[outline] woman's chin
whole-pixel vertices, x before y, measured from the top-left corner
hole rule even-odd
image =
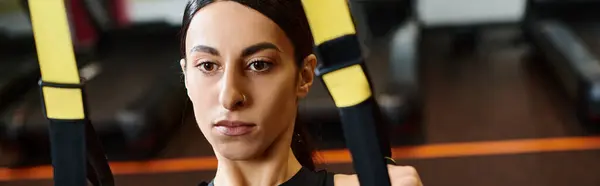
[[[257,156],[261,154],[259,148],[253,146],[239,141],[235,141],[237,142],[227,142],[224,144],[220,144],[217,148],[218,153],[223,157],[230,160],[247,160],[256,158]]]

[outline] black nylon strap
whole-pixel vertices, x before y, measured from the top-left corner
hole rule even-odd
[[[114,178],[103,149],[99,139],[95,131],[91,122],[86,122],[85,130],[86,140],[86,145],[88,148],[86,149],[87,155],[87,163],[89,167],[88,170],[94,172],[88,172],[88,178],[92,183],[96,182],[97,183],[92,185],[97,186],[115,186]]]
[[[343,108],[339,108],[346,143],[352,155],[353,165],[361,184],[365,184],[370,186],[391,185],[386,167],[386,159],[385,159],[379,142],[377,127],[378,123],[376,120],[376,112],[377,104],[372,97],[355,106]]]
[[[317,69],[317,74],[318,76],[349,66],[356,64],[360,64],[364,62],[361,52],[360,47],[356,44],[358,43],[358,39],[356,35],[347,35],[338,38],[327,41],[319,45],[314,47],[314,52],[318,59],[319,59],[319,63]]]
[[[92,171],[87,174],[89,181],[93,183],[94,186],[115,186],[114,177],[110,168],[106,155],[99,138],[90,120],[86,118],[85,123],[86,150],[88,170]],[[87,100],[87,95],[85,91],[82,91],[82,95],[84,102],[84,107],[85,115],[89,116],[87,105],[85,100]],[[81,82],[85,82],[85,79],[82,78]]]
[[[390,163],[384,157],[391,157],[391,152],[388,135],[385,132],[386,125],[383,123],[381,111],[375,99],[371,97],[359,104],[347,107],[339,108],[344,135],[348,149],[352,155],[353,165],[361,185],[370,186],[382,186],[391,185],[386,164]],[[366,77],[372,92],[373,88],[369,75],[366,72],[366,68],[357,37],[356,35],[347,35],[324,42],[315,48],[315,52],[321,63],[318,67],[317,74],[321,77],[321,81],[324,81],[322,76],[326,74],[352,65],[359,64],[364,68]]]
[[[84,131],[85,133],[85,123],[83,120],[79,121],[62,121],[50,120],[49,130],[51,147],[52,164],[54,168],[54,182],[56,186],[85,186],[87,183],[86,175],[87,171],[86,161],[85,138]]]

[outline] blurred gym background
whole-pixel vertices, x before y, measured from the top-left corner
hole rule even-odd
[[[425,185],[488,186],[600,186],[600,60],[600,0],[349,0],[379,104],[385,114],[395,158],[400,164],[416,166]],[[186,0],[67,0],[71,31],[81,75],[88,79],[86,88],[92,122],[99,135],[116,178],[117,185],[193,185],[212,178],[216,165],[212,150],[196,126],[182,84],[178,65],[179,55],[179,27]],[[39,70],[26,0],[0,0],[0,186],[52,185],[47,123],[42,114],[38,85]],[[301,119],[308,124],[319,151],[317,159],[321,168],[342,173],[353,173],[344,141],[336,108],[323,85],[317,83],[301,107]]]

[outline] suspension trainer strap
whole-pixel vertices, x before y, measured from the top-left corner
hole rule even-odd
[[[36,45],[42,78],[40,84],[42,95],[44,113],[49,122],[49,129],[51,148],[52,163],[54,170],[54,185],[61,186],[87,186],[86,176],[90,175],[92,183],[101,183],[97,180],[105,174],[95,173],[96,167],[91,167],[88,172],[88,164],[92,165],[103,164],[104,168],[109,166],[104,155],[102,159],[97,158],[98,152],[90,153],[86,150],[86,134],[93,139],[97,138],[94,131],[85,131],[91,124],[86,116],[83,89],[83,83],[80,79],[74,54],[64,0],[29,0],[29,9]],[[90,148],[100,148],[98,140],[87,143]],[[96,154],[95,158],[90,161],[85,157],[91,154]]]
[[[369,77],[365,72],[366,68],[355,29],[346,0],[302,0],[316,45],[315,52],[320,62],[317,73],[326,86],[340,113],[346,143],[352,155],[353,164],[361,185],[366,186],[389,186],[390,182],[386,165],[387,159],[391,154],[386,133],[382,131],[383,127],[381,111],[374,97]]]

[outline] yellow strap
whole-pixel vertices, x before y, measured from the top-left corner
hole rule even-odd
[[[355,34],[356,30],[346,0],[302,0],[306,15],[311,28],[316,45],[320,45],[324,42],[346,35]]]
[[[31,14],[31,18],[41,72],[42,81],[63,84],[79,84],[80,80],[75,59],[64,0],[29,0],[29,6]],[[82,91],[79,89],[65,89],[49,87],[44,87],[43,90],[47,117],[53,119],[85,119],[83,107]]]
[[[337,107],[341,108],[344,107],[349,107],[363,102],[369,98],[372,94],[367,78],[361,66],[359,65],[354,65],[325,74],[322,78],[332,96]]]

